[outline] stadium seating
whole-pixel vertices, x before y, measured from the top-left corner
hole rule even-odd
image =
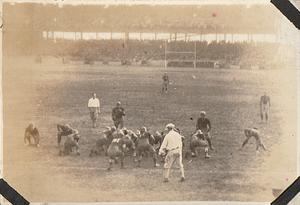
[[[102,40],[80,41],[73,41],[61,40],[54,43],[50,40],[44,42],[44,49],[42,53],[45,55],[50,55],[67,56],[72,60],[80,60],[87,64],[93,64],[94,61],[99,61],[104,64],[108,64],[112,61],[117,61],[124,65],[129,65],[132,63],[143,65],[149,65],[151,61],[159,61],[164,60],[165,56],[164,41],[155,40],[147,41],[132,40],[125,42],[121,40]],[[266,43],[245,43],[238,42],[234,43],[224,42],[212,42],[210,43],[204,41],[200,42],[197,42],[197,62],[196,67],[207,67],[212,68],[216,67],[215,62],[218,68],[232,67],[229,65],[237,65],[245,69],[249,69],[254,66],[259,66],[259,68],[267,68],[268,66],[266,62],[271,63],[275,60],[273,55],[278,49],[278,44]],[[193,67],[194,65],[194,53],[189,53],[185,54],[181,53],[172,53],[167,55],[168,66]],[[194,42],[176,41],[172,41],[167,44],[168,50],[175,51],[188,51],[193,52],[195,44]]]

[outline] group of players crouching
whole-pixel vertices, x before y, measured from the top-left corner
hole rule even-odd
[[[105,154],[109,159],[109,166],[108,170],[112,169],[113,162],[121,161],[121,169],[124,165],[124,160],[125,156],[132,155],[138,167],[140,167],[142,159],[145,156],[151,155],[153,159],[154,167],[159,166],[158,162],[158,158],[161,157],[161,161],[164,161],[164,156],[159,156],[159,151],[164,139],[166,130],[162,131],[157,131],[153,134],[148,131],[146,127],[141,128],[135,132],[125,128],[118,129],[114,126],[112,127],[106,127],[101,136],[97,139],[94,147],[90,152],[90,156]],[[185,156],[186,158],[198,156],[198,148],[200,147],[204,148],[205,158],[210,158],[209,152],[214,149],[212,142],[212,138],[210,134],[211,127],[210,120],[206,117],[206,113],[202,111],[196,125],[196,131],[189,137],[189,149],[186,150]],[[79,142],[80,136],[78,130],[73,128],[68,124],[63,125],[59,124],[57,126],[57,141],[59,149],[59,156],[69,155],[73,153],[80,156],[79,147]],[[38,147],[39,145],[40,137],[39,132],[34,123],[30,123],[25,131],[24,142],[26,145],[30,144]],[[256,148],[257,152],[261,148],[267,150],[261,139],[259,131],[255,128],[248,128],[244,130],[246,138],[242,145],[241,149],[247,144],[250,138],[255,138],[256,142]],[[183,147],[185,139],[181,134],[178,128],[174,127],[174,131],[178,133],[182,136],[182,141]],[[61,143],[63,136],[66,138],[62,146]]]
[[[121,169],[124,165],[124,160],[125,156],[130,155],[134,156],[134,161],[137,162],[137,166],[140,167],[141,163],[143,157],[150,154],[153,159],[154,167],[159,166],[158,162],[158,150],[162,142],[164,136],[163,132],[156,132],[152,135],[145,126],[135,132],[126,128],[118,129],[114,127],[107,127],[105,131],[103,131],[103,135],[99,137],[94,148],[91,150],[90,155],[91,156],[104,154],[109,157],[109,166],[108,170],[110,170],[114,162],[121,161]]]

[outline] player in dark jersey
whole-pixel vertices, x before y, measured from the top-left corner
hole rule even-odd
[[[162,86],[162,93],[167,93],[168,92],[169,78],[167,74],[168,73],[164,73],[163,77],[162,78],[163,81]]]
[[[72,134],[78,134],[78,130],[77,130],[73,128],[68,124],[57,124],[57,140],[58,146],[60,146],[61,140],[63,136],[68,136]]]
[[[196,130],[202,130],[200,131],[204,134],[205,138],[207,141],[209,145],[209,148],[212,150],[214,150],[214,146],[213,148],[210,132],[211,128],[211,123],[209,119],[207,118],[206,117],[206,113],[205,111],[201,111],[200,114],[200,118],[198,118],[196,126]]]
[[[159,165],[157,162],[157,154],[155,149],[151,144],[150,142],[155,140],[154,139],[153,136],[147,131],[146,127],[142,127],[140,131],[140,136],[137,140],[137,144],[136,148],[138,160],[138,165],[136,166],[140,167],[141,161],[145,152],[149,152],[152,156],[154,164],[154,167],[158,167]]]
[[[68,135],[67,138],[64,143],[63,147],[60,149],[59,154],[61,156],[70,155],[71,153],[75,153],[76,155],[80,155],[79,148],[79,141],[80,137],[79,134],[75,133],[75,134]]]
[[[260,101],[260,108],[261,120],[263,121],[265,117],[266,122],[268,121],[269,117],[269,110],[271,105],[270,101],[270,97],[268,96],[267,95],[265,92],[263,96],[261,96]]]
[[[125,111],[123,107],[121,107],[121,102],[117,102],[116,107],[113,108],[112,113],[112,117],[114,124],[117,129],[122,129],[124,125],[124,121]]]

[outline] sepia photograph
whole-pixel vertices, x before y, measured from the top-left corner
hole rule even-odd
[[[272,202],[297,178],[298,158],[297,124],[298,90],[297,45],[293,40],[293,26],[279,10],[268,1],[229,0],[169,1],[50,1],[2,1],[2,58],[3,150],[2,173],[4,180],[30,202],[197,202]]]

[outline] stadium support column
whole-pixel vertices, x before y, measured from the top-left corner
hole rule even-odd
[[[215,30],[215,40],[217,44],[218,42],[218,37],[217,26],[216,24],[214,28]]]
[[[129,33],[127,32],[125,32],[125,41],[126,43],[129,39]]]
[[[126,58],[127,60],[128,55],[127,54],[128,50],[128,46],[129,42],[128,43],[129,37],[129,33],[127,32],[125,32],[124,41],[124,50],[125,54],[124,55]]]
[[[165,40],[165,41],[164,44],[165,42],[164,48],[165,46],[164,55],[164,67],[167,68],[167,40]]]
[[[196,68],[197,58],[197,41],[195,41],[194,46],[194,68]]]

